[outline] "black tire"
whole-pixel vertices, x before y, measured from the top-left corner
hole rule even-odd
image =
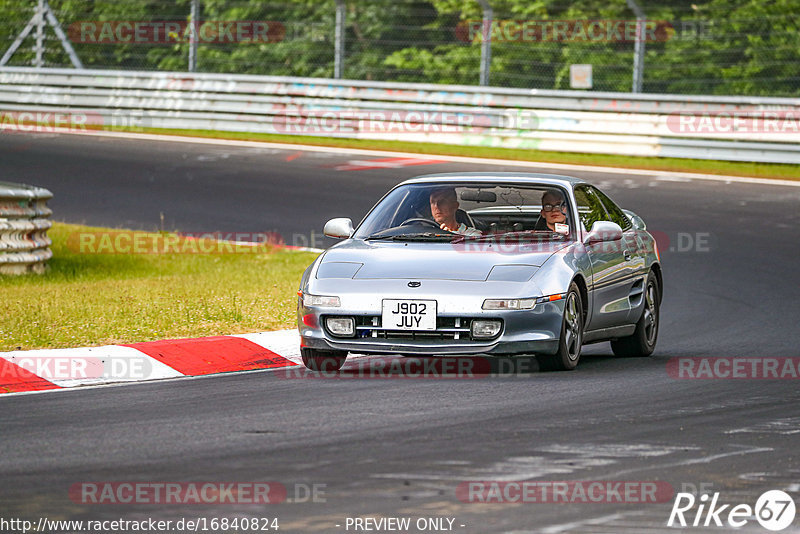
[[[633,335],[611,341],[611,347],[614,354],[619,357],[643,357],[650,356],[654,351],[658,335],[660,314],[659,310],[660,302],[660,293],[655,277],[651,272],[647,279],[644,295],[644,308],[641,316],[636,325]]]
[[[341,351],[324,351],[308,348],[301,348],[301,355],[303,363],[309,370],[321,372],[334,372],[340,370],[345,363],[348,353]]]
[[[565,298],[565,307],[558,347],[558,351],[551,355],[537,355],[537,360],[542,371],[574,370],[579,363],[583,338],[584,318],[581,294],[576,283],[572,282]]]

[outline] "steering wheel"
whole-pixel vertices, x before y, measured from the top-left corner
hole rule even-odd
[[[441,229],[439,225],[434,221],[424,218],[410,218],[403,222],[400,226],[406,226],[415,223],[419,223],[431,226],[437,229]]]

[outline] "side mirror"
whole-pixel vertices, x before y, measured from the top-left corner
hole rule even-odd
[[[621,227],[616,223],[608,221],[596,221],[593,225],[590,232],[584,237],[584,244],[589,245],[600,242],[608,242],[621,240],[623,236]]]
[[[325,225],[323,231],[324,235],[335,238],[350,238],[354,231],[352,222],[350,218],[335,218],[328,221]]]
[[[626,216],[631,222],[634,228],[634,229],[643,231],[646,230],[646,224],[642,218],[632,211],[623,209],[622,210]]]

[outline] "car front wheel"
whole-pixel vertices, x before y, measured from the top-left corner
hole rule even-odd
[[[542,355],[536,356],[541,370],[547,371],[556,370],[572,370],[577,366],[580,359],[583,336],[584,319],[581,295],[577,285],[573,282],[570,286],[565,301],[565,307],[558,347],[558,351],[552,355]]]
[[[309,348],[301,348],[301,355],[303,363],[307,368],[313,371],[324,372],[332,372],[340,370],[346,361],[347,356],[347,352],[339,351],[325,351]]]

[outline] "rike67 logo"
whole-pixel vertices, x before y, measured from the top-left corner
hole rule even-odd
[[[781,531],[791,525],[795,518],[796,508],[792,497],[783,491],[777,490],[771,490],[762,494],[757,500],[754,508],[747,504],[718,504],[720,492],[715,492],[710,498],[708,494],[703,494],[697,499],[692,493],[677,493],[667,524],[670,527],[676,526],[685,527],[714,527],[741,528],[754,518],[762,527],[771,531]]]

